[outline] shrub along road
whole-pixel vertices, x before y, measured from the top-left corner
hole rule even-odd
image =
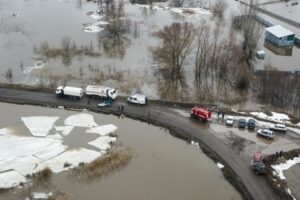
[[[200,129],[195,125],[195,121],[185,118],[170,111],[171,105],[161,105],[159,102],[151,103],[151,100],[148,106],[140,106],[127,104],[124,98],[119,98],[114,102],[112,107],[100,108],[96,107],[100,100],[89,99],[85,97],[78,101],[75,101],[68,98],[58,98],[54,93],[36,92],[21,90],[6,89],[0,88],[0,101],[21,104],[48,106],[52,107],[63,106],[67,108],[81,109],[85,108],[95,112],[102,112],[102,113],[119,115],[118,106],[123,105],[125,116],[168,128],[172,134],[188,141],[195,140],[193,141],[199,142],[200,146],[205,153],[215,161],[219,161],[226,166],[222,169],[228,181],[230,181],[241,193],[244,199],[266,200],[275,199],[280,199],[274,192],[264,177],[256,176],[250,169],[248,163],[232,150],[232,147],[227,145],[211,133],[212,129]]]

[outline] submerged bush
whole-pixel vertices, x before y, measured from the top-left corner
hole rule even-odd
[[[70,194],[58,191],[56,192],[50,196],[49,196],[48,200],[72,200],[72,196]]]
[[[47,167],[42,170],[36,173],[36,177],[38,181],[43,181],[41,182],[45,181],[43,182],[49,181],[52,176],[53,172],[52,171],[49,167]]]
[[[119,169],[124,166],[128,164],[128,163],[131,159],[133,154],[132,150],[129,148],[125,148],[127,149],[123,149],[112,152],[105,155],[103,155],[96,159],[92,162],[88,164],[79,166],[79,167],[73,170],[73,171],[77,177],[80,177],[84,179],[88,179],[92,178],[101,177],[104,175],[107,175],[112,172]]]

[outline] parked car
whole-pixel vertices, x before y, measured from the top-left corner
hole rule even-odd
[[[248,124],[248,129],[254,130],[256,126],[256,123],[254,119],[250,119],[249,118],[248,122],[247,126]]]
[[[234,122],[234,117],[232,116],[227,116],[226,121],[226,125],[231,126],[233,126]]]
[[[141,94],[134,94],[130,96],[127,98],[128,103],[129,102],[135,104],[142,105],[146,105],[148,103],[148,99],[145,95]]]
[[[286,126],[283,124],[275,124],[271,126],[270,129],[273,130],[277,131],[286,132],[287,130]]]
[[[273,131],[272,131],[268,129],[259,129],[257,132],[257,136],[260,136],[265,137],[269,139],[273,139],[274,137]]]
[[[246,119],[242,118],[240,118],[238,122],[238,128],[245,128],[247,124],[246,121]]]
[[[257,154],[254,154],[250,164],[251,168],[257,175],[261,175],[266,174],[267,170],[267,168],[263,161],[263,158],[261,154],[259,153],[255,153]]]
[[[111,107],[112,105],[112,100],[105,100],[103,101],[96,106],[100,107]]]

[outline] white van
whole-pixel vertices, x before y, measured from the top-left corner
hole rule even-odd
[[[271,126],[270,129],[272,130],[286,132],[287,130],[286,126],[283,124],[275,124]]]
[[[127,98],[127,100],[128,102],[141,105],[146,105],[148,103],[148,99],[145,95],[139,94],[134,94],[130,96]]]

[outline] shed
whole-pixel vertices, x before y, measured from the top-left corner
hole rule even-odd
[[[262,59],[266,58],[265,57],[265,51],[263,50],[258,50],[256,53],[257,58]]]
[[[279,25],[274,25],[276,26],[272,26],[265,29],[265,40],[277,46],[281,47],[290,46],[294,45],[295,35],[294,33],[283,27]]]

